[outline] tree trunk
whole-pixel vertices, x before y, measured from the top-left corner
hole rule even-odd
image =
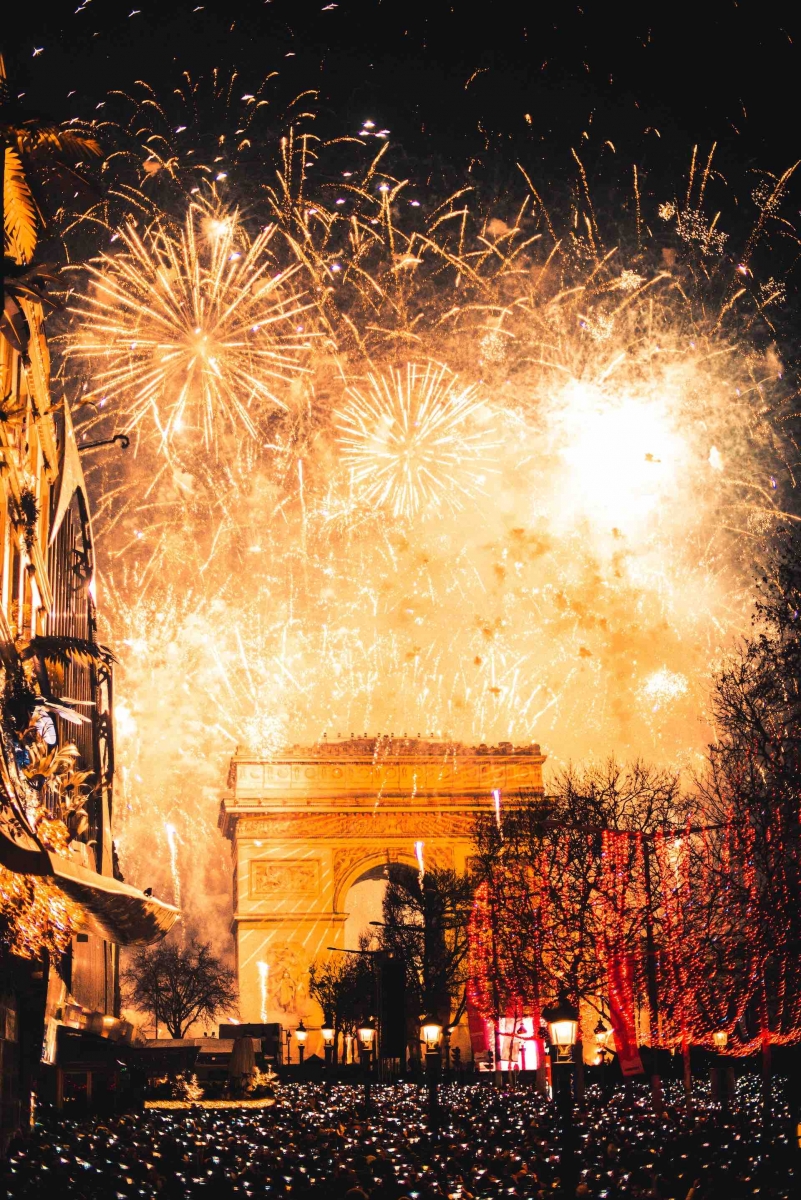
[[[650,847],[646,838],[642,840],[646,898],[646,970],[650,1041],[653,1065],[651,1077],[651,1085],[652,1101],[655,1112],[661,1113],[664,1107],[661,1077],[657,1068],[658,1020],[658,993],[656,951],[654,934]]]
[[[683,1082],[686,1106],[689,1107],[692,1099],[692,1082],[691,1063],[690,1048],[688,1040],[685,1033],[682,1043],[683,1073]]]

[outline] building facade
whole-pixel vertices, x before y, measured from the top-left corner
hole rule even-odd
[[[0,328],[0,1140],[24,1119],[32,1088],[53,1084],[58,1099],[63,1091],[62,1032],[87,1038],[83,1049],[92,1057],[92,1040],[125,1035],[119,1017],[118,946],[159,940],[176,920],[177,910],[124,884],[116,863],[113,842],[113,779],[112,656],[98,646],[94,583],[94,552],[88,499],[67,400],[52,401],[43,303],[37,300],[35,277],[26,294],[7,290]],[[92,1077],[79,1053],[77,1070],[90,1093]],[[74,1038],[69,1059],[75,1066]]]
[[[362,879],[378,877],[399,863],[418,871],[421,864],[464,871],[473,852],[472,836],[477,813],[490,811],[497,797],[542,791],[542,757],[538,744],[516,749],[507,743],[495,748],[463,746],[415,739],[354,739],[321,743],[264,759],[240,748],[231,763],[227,792],[221,803],[220,826],[232,845],[234,925],[242,1020],[276,1022],[291,1030],[300,1022],[319,1025],[322,1015],[308,996],[308,966],[327,957],[330,947],[343,948],[349,889]]]

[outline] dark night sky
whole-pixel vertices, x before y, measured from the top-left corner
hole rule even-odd
[[[19,89],[38,108],[60,117],[90,112],[108,88],[126,86],[138,77],[165,88],[186,68],[196,75],[214,65],[236,66],[251,85],[269,70],[280,70],[286,91],[319,88],[326,132],[356,130],[367,116],[388,126],[410,155],[438,154],[463,161],[491,146],[512,147],[516,153],[568,153],[570,146],[609,138],[629,162],[659,149],[687,161],[692,143],[720,142],[723,165],[755,165],[779,171],[800,155],[797,127],[800,36],[786,18],[788,6],[771,0],[705,0],[632,6],[612,3],[488,4],[376,0],[206,0],[202,6],[188,0],[51,0],[41,8],[17,4],[11,21],[4,13],[1,37]]]

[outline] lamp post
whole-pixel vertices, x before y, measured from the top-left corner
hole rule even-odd
[[[369,1113],[370,1103],[371,1060],[376,1031],[373,1021],[369,1019],[358,1028],[358,1035],[361,1064],[364,1071],[364,1096],[365,1114]]]
[[[440,1041],[444,1029],[435,1016],[427,1016],[421,1024],[421,1031],[425,1047],[425,1074],[428,1093],[428,1106],[429,1126],[430,1130],[437,1130],[439,1126],[439,1108],[438,1087],[441,1071]]]
[[[608,1102],[607,1077],[606,1069],[608,1057],[611,1057],[611,1052],[608,1047],[608,1041],[611,1030],[604,1024],[602,1017],[599,1020],[593,1032],[595,1040],[597,1053],[600,1060],[601,1070],[601,1088],[604,1102]]]
[[[332,1066],[335,1031],[333,1024],[329,1016],[326,1015],[321,1030],[324,1046],[325,1064],[327,1069]]]
[[[564,1196],[571,1197],[575,1194],[577,1163],[574,1147],[573,1105],[571,1071],[573,1048],[577,1042],[579,1015],[578,1009],[569,1001],[566,992],[562,990],[556,1005],[543,1010],[543,1017],[547,1023],[551,1045],[555,1052],[554,1073],[554,1094],[562,1124],[562,1152],[560,1158],[562,1189]]]
[[[538,1039],[542,1050],[542,1057],[537,1069],[537,1089],[540,1094],[547,1095],[547,1072],[546,1059],[550,1059],[550,1041],[548,1027],[542,1020],[536,1035]]]
[[[521,1066],[521,1073],[526,1071],[526,1048],[525,1044],[527,1036],[525,1024],[521,1022],[516,1031],[516,1037],[520,1044]]]
[[[301,1019],[295,1031],[295,1034],[298,1044],[299,1064],[301,1069],[304,1061],[305,1045],[308,1034],[302,1019]]]
[[[717,1091],[717,1097],[724,1108],[728,1108],[729,1094],[728,1066],[725,1056],[725,1052],[728,1042],[728,1032],[724,1029],[720,1029],[713,1032],[713,1042],[715,1049],[715,1064],[712,1070],[712,1089],[713,1099]]]

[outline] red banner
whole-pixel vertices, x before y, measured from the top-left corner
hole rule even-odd
[[[467,1005],[467,1017],[472,1049],[474,1056],[485,1054],[489,1048],[486,1023],[473,1003],[468,998]]]
[[[638,1050],[636,1038],[633,982],[634,960],[631,954],[611,955],[608,961],[608,993],[611,1023],[615,1042],[615,1047],[623,1074],[627,1076],[641,1075],[645,1073]]]

